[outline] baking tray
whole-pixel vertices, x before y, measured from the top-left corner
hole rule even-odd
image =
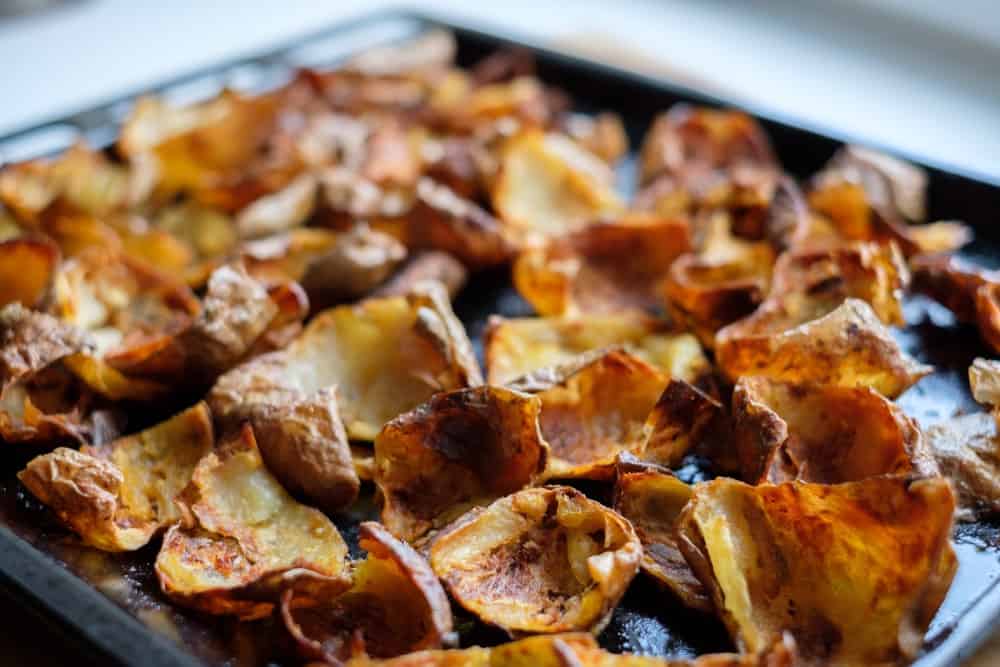
[[[18,484],[14,474],[34,452],[9,447],[0,453],[0,591],[26,613],[35,615],[78,652],[83,664],[169,666],[275,664],[281,660],[268,647],[282,648],[281,632],[269,621],[242,623],[176,609],[160,596],[151,564],[156,544],[133,554],[111,555],[83,547]],[[569,92],[579,110],[614,110],[622,115],[634,147],[655,114],[680,101],[745,108],[761,120],[787,170],[801,178],[817,171],[841,143],[861,140],[806,125],[737,99],[712,97],[667,80],[648,77],[546,48],[527,39],[409,11],[395,10],[369,15],[293,41],[284,46],[249,55],[111,100],[102,105],[41,123],[0,138],[0,163],[56,153],[81,137],[97,146],[110,145],[136,94],[156,92],[179,104],[207,98],[224,86],[257,92],[282,84],[298,66],[326,67],[361,49],[408,38],[435,27],[450,29],[457,38],[459,64],[468,65],[501,47],[520,47],[534,53],[540,78]],[[960,564],[952,589],[929,629],[918,666],[933,667],[958,664],[987,637],[1000,616],[1000,525],[985,522],[957,526],[954,538]],[[908,352],[939,369],[901,397],[900,404],[924,425],[961,411],[977,409],[967,391],[966,370],[974,356],[987,354],[973,328],[956,324],[947,310],[917,296],[904,304],[908,325],[897,333]],[[599,641],[611,650],[686,657],[733,648],[721,624],[714,618],[690,611],[639,578],[621,604]],[[1000,234],[992,218],[1000,208],[1000,184],[992,178],[893,151],[929,169],[930,218],[957,218],[971,224],[978,238],[965,255],[992,268],[1000,264]],[[488,314],[527,315],[531,310],[512,289],[505,271],[476,275],[454,305],[481,354],[481,337]],[[333,517],[357,555],[356,523],[377,513],[369,493],[348,515]],[[493,643],[503,639],[496,632],[459,617],[464,643]],[[624,163],[620,175],[625,191],[631,188],[634,159]],[[703,474],[694,462],[679,472],[691,481]],[[862,142],[879,149],[869,136]]]

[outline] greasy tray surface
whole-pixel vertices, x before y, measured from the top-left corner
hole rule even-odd
[[[250,664],[267,662],[276,633],[268,622],[242,623],[183,612],[165,602],[158,590],[149,547],[133,554],[113,555],[80,547],[18,483],[13,475],[33,452],[4,451],[0,466],[0,522],[11,531],[0,529],[0,586],[83,643],[94,657],[117,664],[196,664],[191,655],[208,664]],[[1000,527],[987,524],[968,524],[958,527],[954,538],[961,565],[949,594],[928,632],[922,666],[950,664],[970,653],[1000,613],[1000,587],[993,586],[1000,573]],[[905,309],[908,326],[897,334],[907,351],[939,369],[900,398],[900,404],[924,425],[974,407],[964,377],[970,361],[984,350],[973,328],[955,324],[949,312],[922,298],[912,298]],[[260,87],[279,81],[292,65],[325,65],[350,52],[378,42],[405,37],[428,22],[396,14],[363,20],[297,43],[292,47],[228,65],[164,88],[168,96],[179,101],[212,94],[224,82]],[[667,601],[650,586],[633,586],[599,640],[606,649],[682,657],[732,648],[720,622]],[[541,78],[568,91],[582,110],[606,108],[623,114],[634,147],[654,113],[679,100],[718,102],[695,94],[601,66],[538,50],[538,67]],[[1000,206],[1000,189],[962,177],[931,169],[931,219],[943,216],[965,219],[979,234],[970,254],[979,262],[993,267],[1000,263],[1000,248],[988,227],[987,217]],[[20,159],[58,150],[79,130],[98,145],[113,137],[124,106],[114,104],[0,140],[0,159]],[[488,314],[525,315],[531,311],[510,286],[507,274],[495,273],[475,276],[454,305],[478,347]],[[764,122],[788,170],[799,177],[817,169],[841,142],[779,124]],[[455,28],[461,64],[471,62],[508,42],[477,31]],[[357,522],[376,516],[369,486],[352,514],[335,519],[356,554]],[[501,641],[498,634],[459,618],[464,644]],[[681,472],[689,481],[701,477],[694,460]],[[95,586],[100,593],[66,576],[64,566]],[[632,161],[626,161],[621,174],[627,187]],[[127,617],[104,594],[140,621]],[[14,533],[40,550],[27,549]]]

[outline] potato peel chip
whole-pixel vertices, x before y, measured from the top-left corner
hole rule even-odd
[[[709,613],[715,609],[707,591],[694,574],[680,549],[676,526],[678,519],[691,497],[691,487],[668,472],[653,465],[621,463],[615,483],[613,508],[631,522],[643,547],[641,567],[644,572],[675,595],[688,607]]]
[[[430,564],[456,601],[479,618],[512,634],[587,631],[597,634],[604,627],[638,569],[643,549],[630,523],[615,512],[569,487],[528,488],[466,513],[438,535],[430,545]]]
[[[16,302],[27,308],[37,308],[42,306],[51,289],[60,256],[58,247],[43,239],[20,237],[0,242],[0,307]]]
[[[696,337],[689,333],[678,332],[667,323],[638,313],[626,313],[619,315],[591,315],[575,317],[517,318],[491,317],[484,335],[484,343],[488,381],[494,385],[503,385],[537,369],[564,363],[583,353],[615,345],[624,345],[628,351],[654,366],[669,376],[692,381],[709,371],[710,365]]]
[[[184,521],[168,529],[154,567],[164,594],[179,604],[215,614],[234,614],[246,620],[270,615],[282,591],[293,590],[318,599],[347,588],[347,546],[331,521],[319,511],[294,501],[265,468],[254,439],[253,430],[247,425],[233,438],[203,458],[195,468],[191,482],[178,498]]]
[[[363,521],[359,528],[359,545],[368,552],[367,558],[354,564],[351,588],[331,599],[318,601],[306,600],[303,605],[290,590],[283,596],[281,611],[285,626],[295,640],[303,657],[335,663],[352,657],[356,651],[375,658],[387,658],[423,650],[438,649],[455,641],[450,603],[444,590],[426,560],[411,547],[395,538],[381,524]]]
[[[690,249],[690,235],[687,222],[682,219],[665,219],[648,215],[632,214],[613,221],[591,224],[537,247],[527,249],[518,257],[513,270],[513,281],[520,294],[531,304],[538,313],[545,316],[613,313],[632,310],[654,310],[658,304],[656,289],[675,259]]]
[[[810,385],[779,382],[759,377],[742,377],[737,384],[733,396],[733,439],[741,461],[742,478],[751,483],[777,483],[794,480],[830,484],[854,481],[885,474],[919,474],[925,476],[938,475],[937,467],[915,422],[893,403],[870,388]]]
[[[545,469],[549,448],[539,433],[538,418],[541,405],[539,399],[523,393],[499,387],[484,386],[437,394],[427,402],[389,422],[375,438],[375,482],[383,498],[381,521],[395,536],[413,543],[457,517],[471,507],[485,504],[533,483]]]
[[[761,651],[788,630],[795,639],[804,665],[847,665],[902,662],[916,659],[925,631],[947,590],[958,563],[950,543],[954,497],[948,482],[942,478],[914,479],[886,476],[838,485],[795,483],[751,486],[726,478],[695,485],[691,500],[680,521],[681,548],[700,579],[710,590],[717,609],[738,647],[745,652]]]
[[[175,496],[186,487],[199,460],[211,451],[214,441],[210,415],[204,403],[199,404],[145,431],[102,445],[84,447],[78,452],[63,447],[35,458],[18,475],[21,482],[87,544],[106,551],[133,551],[143,546],[157,533],[178,521],[182,515],[174,503]]]

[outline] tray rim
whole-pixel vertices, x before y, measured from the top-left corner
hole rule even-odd
[[[916,163],[947,176],[958,177],[1000,190],[1000,178],[905,151],[886,147],[879,142],[823,127],[733,96],[703,91],[666,77],[641,73],[551,46],[513,30],[491,26],[486,23],[403,6],[385,8],[344,19],[320,29],[293,36],[268,47],[244,51],[238,55],[136,88],[100,102],[21,126],[0,135],[0,145],[57,125],[72,125],[83,135],[88,117],[109,112],[113,106],[153,93],[231,70],[239,66],[278,59],[306,43],[386,23],[412,20],[419,32],[438,27],[484,41],[524,48],[547,60],[578,69],[586,69],[639,86],[709,104],[739,108],[756,117],[841,143],[860,143]],[[154,667],[196,667],[205,665],[196,656],[143,624],[140,620],[56,560],[0,522],[0,596],[20,603],[24,609],[44,622],[64,639],[110,665],[150,665]],[[960,616],[949,623],[948,634],[930,652],[913,662],[918,667],[941,667],[956,665],[973,654],[992,633],[1000,615],[1000,579],[993,581]]]

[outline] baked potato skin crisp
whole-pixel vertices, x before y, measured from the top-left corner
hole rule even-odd
[[[522,634],[585,631],[599,634],[638,570],[643,549],[630,523],[614,511],[568,487],[541,487],[522,490],[483,508],[472,509],[438,534],[429,547],[429,563],[457,602],[485,622],[497,626],[515,636]]]
[[[743,479],[752,483],[777,483],[798,479],[803,481],[830,484],[860,480],[884,474],[914,474],[933,476],[940,474],[917,424],[893,403],[871,389],[775,382],[761,377],[743,377],[736,385],[733,395],[733,439],[740,458]]]
[[[347,545],[331,521],[319,511],[296,502],[265,468],[250,426],[246,425],[236,435],[200,460],[189,484],[177,498],[183,520],[168,530],[154,565],[163,593],[179,604],[214,614],[232,614],[246,620],[270,615],[283,590],[294,590],[305,596],[325,597],[348,587],[347,568]]]
[[[188,484],[197,462],[214,446],[211,418],[205,403],[199,404],[145,431],[101,445],[83,447],[79,452],[63,447],[33,459],[17,476],[27,489],[55,512],[57,516],[87,544],[106,551],[131,551],[142,547],[155,535],[180,519],[180,514],[172,499]]]
[[[716,608],[740,650],[751,652],[761,650],[787,630],[795,639],[805,665],[895,664],[913,660],[922,646],[924,632],[947,591],[958,564],[950,540],[955,501],[950,485],[942,478],[917,479],[885,476],[838,485],[822,485],[793,482],[752,486],[724,478],[694,486],[692,499],[679,522],[682,550],[701,581],[710,589]]]
[[[535,482],[545,469],[550,449],[539,432],[538,417],[541,405],[539,399],[524,393],[498,387],[484,386],[438,394],[417,408],[390,421],[375,438],[375,482],[383,498],[381,521],[395,536],[412,543],[457,517],[470,507],[490,502]]]
[[[359,528],[359,545],[369,553],[364,560],[355,564],[352,574],[353,583],[350,589],[328,600],[300,600],[292,590],[283,594],[281,612],[283,620],[304,658],[325,660],[332,664],[350,658],[359,647],[365,655],[377,658],[388,658],[416,651],[435,649],[454,643],[452,611],[445,591],[424,557],[375,522],[363,522]]]

